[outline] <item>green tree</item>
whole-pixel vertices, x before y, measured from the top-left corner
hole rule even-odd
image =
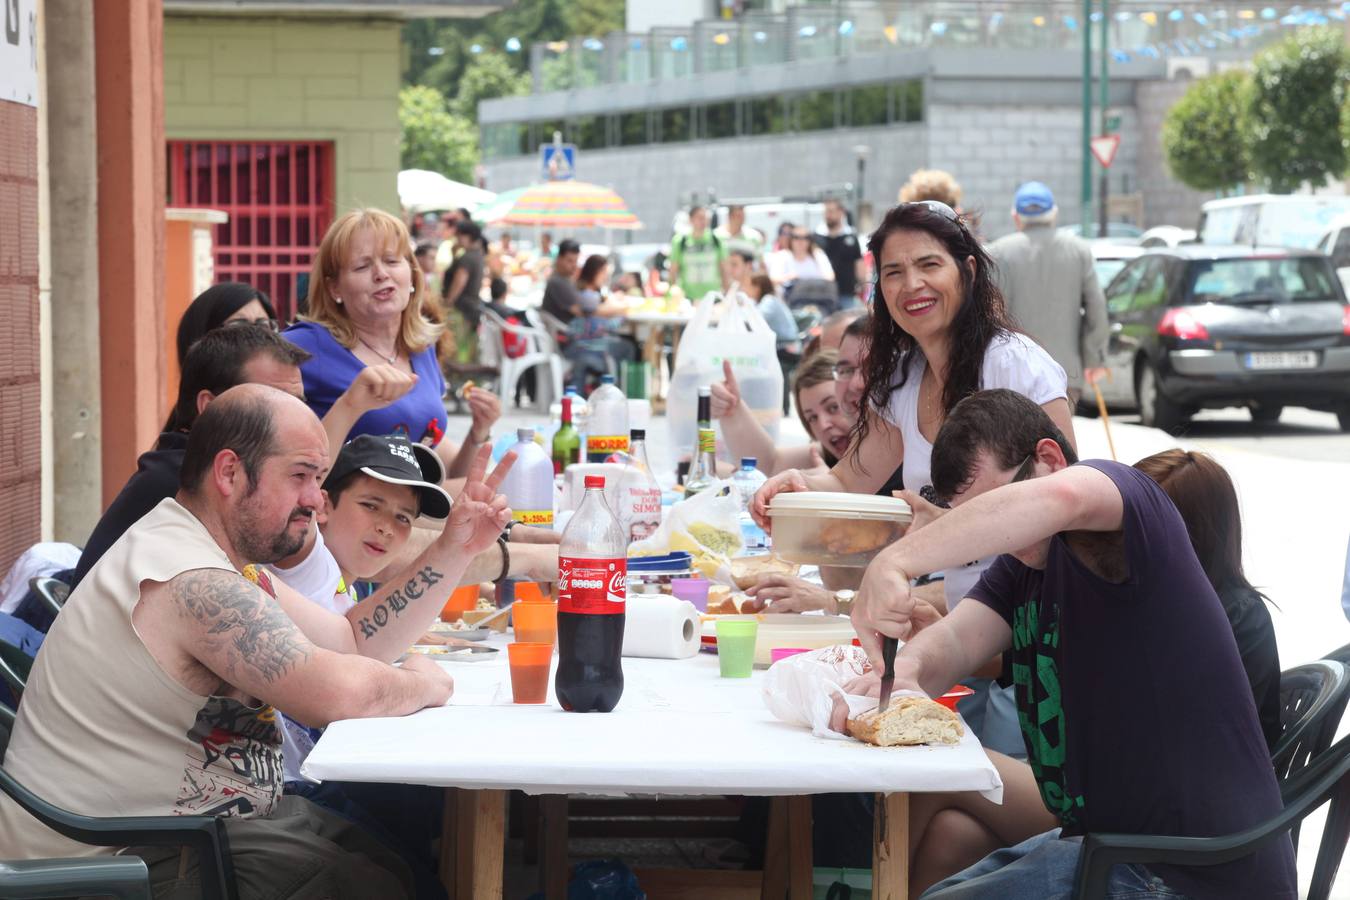
[[[570,35],[593,36],[603,36],[611,32],[625,30],[625,7],[624,0],[572,0],[567,9],[567,21]]]
[[[453,105],[454,111],[468,119],[477,121],[478,102],[484,100],[529,93],[531,80],[528,73],[518,73],[503,53],[485,50],[470,59],[459,81],[458,90]]]
[[[1329,175],[1339,176],[1346,170],[1347,154],[1341,131],[1341,115],[1346,96],[1346,79],[1350,63],[1340,28],[1303,29],[1257,56],[1246,108],[1251,124],[1250,160],[1254,173],[1268,181],[1275,192],[1292,192],[1306,182],[1321,186]]]
[[[418,85],[403,88],[399,95],[399,115],[401,130],[401,163],[403,168],[419,168],[437,171],[456,181],[473,184],[474,169],[478,161],[478,129],[472,121],[450,112],[443,94],[433,88]]]
[[[1247,145],[1248,137],[1243,128],[1247,117],[1237,114],[1246,98],[1248,74],[1237,69],[1198,80],[1168,112],[1162,127],[1162,144],[1168,165],[1175,177],[1185,184],[1198,190],[1226,190],[1248,181]]]

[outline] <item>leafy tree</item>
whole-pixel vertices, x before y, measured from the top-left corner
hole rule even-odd
[[[399,115],[401,130],[401,163],[403,168],[419,168],[437,171],[456,181],[473,184],[474,169],[478,160],[478,129],[472,121],[450,112],[444,96],[433,88],[418,85],[403,88],[399,95]]]
[[[602,36],[614,31],[622,31],[625,27],[625,7],[624,0],[571,0],[568,10],[567,19],[571,35],[587,35]]]
[[[1245,71],[1232,70],[1198,80],[1168,112],[1162,127],[1162,144],[1170,170],[1181,182],[1197,190],[1227,190],[1248,180],[1248,166],[1246,146],[1248,138],[1244,131],[1245,117],[1237,114],[1245,100],[1249,76]]]
[[[529,93],[531,81],[529,74],[517,72],[503,53],[486,50],[470,59],[461,77],[453,106],[456,112],[466,118],[477,121],[478,102],[483,100]]]
[[[1341,113],[1346,97],[1346,80],[1350,62],[1340,28],[1316,28],[1301,30],[1257,56],[1246,106],[1251,125],[1250,159],[1254,172],[1268,181],[1274,191],[1289,192],[1308,182],[1321,186],[1329,175],[1338,176],[1346,170],[1347,154],[1342,135]]]

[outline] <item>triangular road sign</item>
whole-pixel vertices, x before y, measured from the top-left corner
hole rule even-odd
[[[1091,138],[1089,142],[1091,153],[1103,168],[1110,168],[1120,144],[1120,136],[1116,134],[1109,134]]]

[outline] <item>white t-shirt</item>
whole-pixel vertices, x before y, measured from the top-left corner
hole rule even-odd
[[[980,389],[1006,388],[1022,394],[1039,405],[1068,396],[1065,370],[1030,338],[1020,334],[1009,334],[995,338],[986,350],[981,371]],[[906,382],[892,394],[885,416],[902,434],[904,448],[903,479],[906,490],[917,493],[930,483],[932,444],[920,433],[918,421],[918,395],[927,363],[920,353],[911,354]],[[992,561],[994,556],[969,563],[960,569],[946,571],[944,585],[948,608],[953,609]]]
[[[342,578],[337,562],[325,545],[321,531],[315,527],[315,544],[308,556],[291,568],[285,569],[267,563],[266,568],[295,591],[330,611],[343,615],[354,605],[346,593],[338,597],[338,591]]]

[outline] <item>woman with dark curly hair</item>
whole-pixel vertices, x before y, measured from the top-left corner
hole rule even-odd
[[[915,510],[915,528],[943,512],[931,503],[930,466],[932,443],[949,413],[963,397],[984,389],[1005,388],[1017,391],[1040,405],[1070,441],[1074,440],[1064,370],[1032,340],[1016,330],[992,276],[993,264],[963,218],[941,201],[920,201],[892,207],[869,241],[868,248],[877,262],[874,307],[863,369],[866,386],[862,411],[853,427],[849,452],[826,475],[806,475],[794,469],[772,477],[755,497],[753,512],[764,523],[770,499],[780,491],[841,491],[872,494],[903,461],[904,497]],[[1019,756],[1025,755],[1010,696],[1000,703],[999,726],[981,730],[982,711],[961,709],[985,745]],[[984,559],[944,573],[947,607],[957,604],[993,559]],[[986,691],[966,701],[987,705]]]

